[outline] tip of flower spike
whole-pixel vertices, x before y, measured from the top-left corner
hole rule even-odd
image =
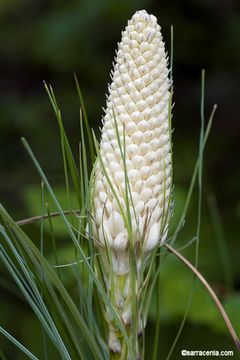
[[[134,15],[133,16],[133,17],[138,15],[141,16],[148,16],[149,15],[147,11],[144,9],[136,11]]]
[[[130,21],[135,22],[139,22],[148,23],[152,21],[152,22],[157,23],[157,19],[154,15],[148,14],[149,13],[145,10],[139,10],[138,12],[137,10]]]

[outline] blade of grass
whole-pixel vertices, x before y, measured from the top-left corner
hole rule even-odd
[[[160,276],[158,276],[156,283],[156,322],[154,340],[154,344],[153,351],[152,360],[156,360],[158,359],[159,347],[159,343],[160,325]],[[157,268],[160,268],[160,265],[157,263],[160,262],[160,258],[161,257],[157,258],[156,265]],[[160,272],[159,273],[160,275]]]
[[[35,279],[32,272],[28,270],[25,264],[26,262],[19,256],[18,252],[3,227],[0,227],[0,232],[3,236],[19,264],[22,272],[26,277],[26,281],[24,278],[19,272],[16,267],[10,259],[1,245],[0,257],[15,281],[24,295],[27,301],[44,327],[53,342],[59,350],[62,358],[64,359],[71,360],[67,350],[63,343],[62,339],[53,322],[52,318],[48,312],[47,308],[43,302],[41,294],[37,287],[35,283]]]
[[[118,145],[120,152],[123,165],[124,174],[125,190],[125,200],[126,214],[129,228],[128,239],[129,237],[130,269],[130,277],[131,299],[131,312],[132,322],[130,336],[132,341],[131,341],[134,346],[134,353],[137,357],[138,331],[139,326],[138,311],[138,302],[137,298],[138,286],[138,279],[136,258],[136,254],[134,250],[134,242],[132,228],[132,217],[130,209],[130,203],[131,203],[136,223],[137,223],[137,218],[136,214],[133,200],[128,176],[128,172],[126,162],[126,136],[125,127],[123,124],[123,144],[121,144],[120,136],[115,113],[113,108],[113,116],[115,127],[116,134]]]
[[[214,291],[206,280],[198,270],[181,254],[168,244],[164,244],[165,247],[186,265],[194,274],[197,277],[207,290],[209,294],[212,298],[216,305],[225,323],[234,342],[239,352],[240,352],[240,341],[233,327],[231,322],[228,317],[221,303],[216,295]]]
[[[38,358],[34,355],[15,338],[13,336],[0,326],[0,333],[4,336],[10,341],[20,350],[29,358],[33,360],[38,360]]]
[[[198,158],[195,165],[192,177],[191,178],[190,184],[185,203],[184,204],[183,210],[181,215],[174,232],[170,240],[171,240],[171,244],[172,246],[176,238],[184,223],[184,222],[189,205],[192,195],[193,191],[196,181],[198,173],[199,167],[199,158]],[[218,105],[214,105],[208,121],[207,127],[205,133],[204,140],[203,144],[204,144],[203,148],[204,150],[209,136],[212,125],[213,119]]]
[[[50,284],[57,288],[62,297],[65,304],[68,308],[71,313],[73,318],[84,336],[91,349],[95,355],[96,359],[101,359],[102,357],[97,346],[94,341],[91,334],[84,321],[81,317],[76,307],[71,298],[65,289],[63,285],[57,276],[55,272],[38,250],[32,243],[28,238],[4,210],[1,206],[0,211],[7,221],[12,230],[16,232],[18,236],[18,242],[22,241],[21,242],[24,249],[29,256],[32,261],[36,260],[40,262],[44,268],[44,276],[45,282],[44,286],[39,285],[44,291],[46,287],[50,292],[52,297],[53,295],[54,297],[53,288]],[[45,307],[40,294],[36,288],[35,294],[39,293],[39,301],[45,310]],[[29,278],[29,274],[26,270],[26,276],[28,277],[28,281],[32,284],[33,280]],[[34,279],[40,275],[35,271],[34,275]],[[9,245],[12,247],[13,253],[15,250],[10,241]],[[37,264],[35,264],[32,271],[37,268]],[[51,322],[52,326],[55,330],[55,325]],[[57,297],[55,297],[55,302],[57,302]],[[70,357],[65,357],[67,358],[70,360]]]
[[[61,278],[61,276],[59,266],[59,262],[58,258],[56,245],[56,241],[53,228],[52,217],[52,213],[50,213],[49,205],[46,201],[45,206],[47,211],[47,215],[49,224],[50,231],[50,235],[52,243],[52,247],[55,261],[55,265],[57,270],[57,273],[60,280]],[[44,214],[42,214],[42,220],[43,222],[46,218]]]
[[[43,257],[44,255],[44,221],[43,217],[44,211],[44,184],[45,183],[41,182],[41,217],[40,236],[40,251],[42,255]],[[43,340],[43,349],[44,359],[47,360],[48,360],[48,356],[47,339],[45,330],[43,326],[41,328]],[[43,270],[41,267],[41,281],[43,281]]]
[[[36,159],[30,147],[25,139],[22,139],[23,144],[28,153],[32,160],[37,170],[45,184],[46,188],[51,196],[66,226],[66,228],[70,237],[77,248],[85,265],[89,273],[93,278],[94,282],[99,293],[106,305],[110,310],[121,332],[122,332],[126,342],[129,346],[129,348],[131,347],[128,336],[120,320],[116,310],[112,305],[107,296],[95,274],[94,271],[87,260],[82,249],[75,236],[72,229],[67,220],[60,205],[59,204],[55,195],[44,173]]]
[[[74,78],[76,85],[80,103],[80,106],[82,110],[83,114],[83,118],[87,133],[89,147],[90,149],[91,162],[94,163],[95,157],[95,148],[91,130],[89,124],[88,118],[84,102],[82,94],[77,77],[76,73],[74,73]]]
[[[80,210],[82,206],[81,192],[80,175],[79,177],[78,171],[72,152],[71,148],[69,144],[63,124],[60,110],[57,103],[54,92],[51,86],[51,85],[44,84],[44,85],[52,105],[58,122],[61,138],[64,167],[65,178],[67,189],[68,191],[69,189],[67,170],[67,168],[66,159],[68,164],[71,175],[76,196],[78,200]]]
[[[79,118],[80,120],[80,132],[81,136],[82,154],[81,159],[82,157],[82,167],[84,187],[84,198],[86,202],[85,206],[89,209],[89,192],[88,177],[89,179],[88,173],[87,158],[86,153],[87,155],[87,150],[85,144],[82,114],[82,111],[80,110]],[[92,308],[93,290],[93,278],[89,275],[88,280],[87,302],[87,303],[89,326],[91,332],[94,333]],[[87,243],[90,257],[90,265],[93,269],[94,255],[93,257],[94,252],[93,247],[91,237]],[[87,222],[89,225],[89,215],[87,212],[87,216],[88,220]]]
[[[199,254],[200,231],[201,223],[202,198],[202,188],[203,166],[204,139],[204,111],[205,89],[205,72],[206,71],[202,70],[201,79],[201,97],[200,112],[201,122],[199,143],[198,164],[199,162],[198,171],[198,212],[197,219],[196,236],[195,259],[195,268],[198,268]],[[193,283],[190,292],[184,315],[178,331],[169,352],[166,360],[169,360],[176,346],[178,340],[182,332],[187,319],[188,314],[192,303],[193,294],[195,289],[196,281],[196,276],[194,276]]]
[[[232,269],[231,262],[229,254],[229,250],[227,246],[227,244],[221,219],[220,213],[215,196],[213,195],[215,194],[209,194],[208,199],[208,203],[213,226],[215,233],[221,259],[223,271],[223,273],[225,280],[226,284],[232,288],[234,282]]]

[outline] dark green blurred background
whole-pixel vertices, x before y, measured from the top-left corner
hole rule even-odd
[[[175,193],[176,207],[174,224],[181,211],[197,156],[200,124],[200,85],[201,69],[206,68],[206,116],[210,113],[213,103],[219,105],[205,154],[204,172],[203,210],[200,249],[200,270],[209,280],[225,305],[240,335],[240,244],[239,240],[240,212],[239,183],[240,175],[239,159],[240,109],[239,92],[240,68],[240,4],[238,0],[174,0],[170,1],[130,0],[115,1],[111,0],[78,0],[73,1],[45,0],[0,0],[0,199],[16,219],[37,214],[40,200],[39,179],[20,141],[21,136],[26,137],[51,181],[57,186],[59,194],[63,192],[63,173],[57,124],[54,118],[43,84],[43,80],[52,83],[62,109],[66,129],[76,154],[79,136],[78,101],[73,78],[73,70],[77,73],[84,97],[91,124],[97,131],[100,123],[115,50],[122,30],[135,11],[144,8],[158,17],[166,43],[166,47],[170,52],[170,25],[174,24],[174,100],[175,104],[173,122]],[[180,359],[180,349],[234,349],[224,324],[206,292],[197,285],[188,321],[173,355],[173,359]],[[186,306],[192,282],[192,275],[175,259],[168,257],[162,271],[162,299],[159,359],[164,359],[175,336]],[[0,278],[0,323],[42,359],[41,333],[28,307],[21,298],[15,297],[16,290],[9,282],[10,278],[2,268]],[[197,216],[197,195],[196,191],[185,225],[177,243],[180,247],[195,235]],[[26,359],[12,345],[0,336],[0,346],[10,360]],[[154,331],[155,311],[152,305],[151,312],[151,322],[147,330],[148,348]],[[183,252],[194,262],[194,244]],[[216,207],[221,217],[214,222],[211,213],[217,216]],[[32,232],[37,234],[37,230],[33,227]]]

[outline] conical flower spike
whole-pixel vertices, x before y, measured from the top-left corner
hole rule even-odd
[[[105,257],[105,274],[107,286],[111,287],[112,272],[115,276],[115,295],[118,308],[123,307],[122,318],[124,322],[131,322],[131,309],[127,307],[125,298],[129,295],[128,283],[131,264],[129,253],[132,245],[138,271],[143,270],[147,264],[147,260],[154,249],[166,239],[168,226],[171,185],[171,137],[170,120],[171,114],[169,69],[163,41],[156,17],[143,10],[135,13],[122,34],[122,38],[119,44],[106,106],[98,161],[95,170],[94,208],[93,213],[95,221],[94,228],[96,243]],[[120,286],[117,279],[125,277],[124,286]],[[137,289],[141,286],[137,283]]]

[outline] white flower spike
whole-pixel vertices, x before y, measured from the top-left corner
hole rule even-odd
[[[142,242],[143,252],[149,252],[165,240],[167,232],[167,217],[171,187],[171,137],[169,125],[170,112],[170,83],[168,75],[167,59],[160,29],[156,17],[143,10],[135,13],[122,35],[122,39],[119,45],[111,82],[103,124],[100,152],[105,169],[122,205],[126,209],[124,196],[126,191],[124,164],[121,154],[125,141],[125,156],[126,168],[132,199],[129,199],[132,218],[133,229],[136,233],[134,243]],[[102,168],[99,162],[96,168],[96,180],[94,202],[96,224],[99,235],[99,240],[104,247],[106,243],[113,249],[116,256],[113,260],[114,270],[119,274],[129,271],[127,262],[122,263],[123,252],[128,250],[128,235],[122,214]],[[116,129],[116,125],[119,135],[119,139]]]
[[[170,211],[169,207],[170,201],[172,177],[171,165],[171,131],[170,127],[171,109],[170,101],[171,96],[168,63],[160,29],[156,17],[143,10],[135,13],[122,34],[122,38],[119,44],[107,100],[98,160],[95,168],[94,205],[93,213],[95,221],[94,230],[97,245],[106,258],[111,256],[111,264],[106,265],[109,260],[105,260],[105,270],[106,284],[110,287],[111,272],[115,273],[115,280],[125,276],[126,281],[123,286],[116,286],[119,292],[116,296],[118,307],[122,307],[122,318],[124,322],[131,322],[131,312],[126,301],[129,295],[129,281],[130,263],[129,248],[132,243],[138,271],[143,270],[152,251],[166,240]],[[119,349],[119,343],[110,330],[110,340],[113,349]],[[129,223],[129,214],[131,219]]]

